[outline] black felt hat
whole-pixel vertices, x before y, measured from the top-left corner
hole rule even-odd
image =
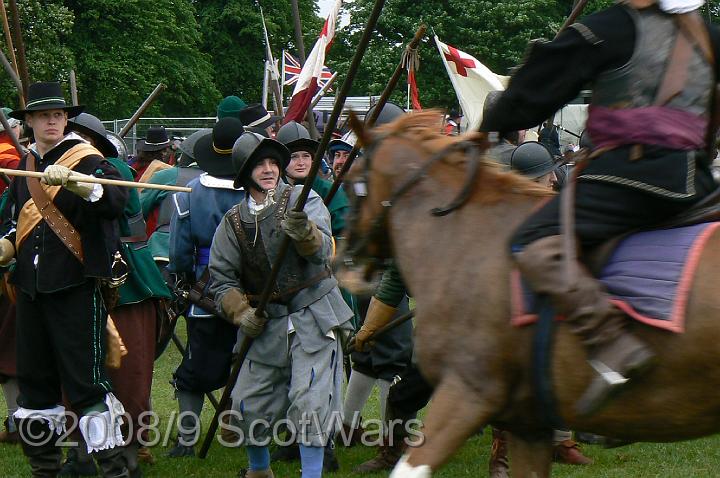
[[[232,152],[234,143],[244,132],[243,123],[235,117],[224,117],[219,120],[213,128],[211,134],[200,137],[197,141],[193,150],[195,159],[199,167],[204,171],[213,176],[235,176],[235,171],[232,160]]]
[[[170,147],[170,141],[164,126],[158,126],[156,127],[150,127],[147,132],[145,139],[139,141],[135,148],[139,151],[146,151],[150,152],[155,151],[159,151],[164,149]]]
[[[271,115],[261,104],[257,103],[256,104],[252,104],[243,109],[239,113],[239,118],[246,127],[255,127],[266,128],[271,126],[280,119],[280,117]]]
[[[96,117],[87,113],[82,113],[68,122],[69,129],[90,136],[94,141],[97,148],[105,157],[112,158],[116,158],[119,154],[117,148],[108,138],[106,129],[100,120]]]
[[[10,117],[20,120],[25,120],[25,115],[32,112],[59,109],[65,110],[70,118],[77,116],[84,110],[84,106],[79,106],[67,105],[59,82],[39,82],[31,84],[28,88],[28,99],[25,109],[15,110],[10,113]]]

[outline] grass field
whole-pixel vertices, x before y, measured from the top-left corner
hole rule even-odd
[[[597,446],[584,446],[582,451],[596,462],[592,465],[583,467],[560,465],[554,467],[554,477],[603,478],[631,477],[684,478],[720,478],[720,436],[676,444],[637,444],[617,449],[607,450]],[[224,448],[217,444],[213,446],[207,459],[187,458],[172,460],[164,457],[167,447],[172,444],[175,433],[168,431],[169,418],[178,408],[168,381],[181,356],[171,345],[166,353],[156,364],[153,386],[153,408],[161,417],[159,428],[165,447],[162,443],[151,449],[157,460],[154,465],[142,465],[146,477],[202,477],[223,478],[237,476],[238,469],[247,465],[243,450]],[[487,476],[487,465],[490,446],[489,432],[470,440],[445,468],[433,476],[472,478]],[[0,446],[0,477],[29,477],[29,468],[18,446]],[[375,449],[356,447],[349,449],[339,448],[337,452],[341,471],[326,475],[332,477],[359,477],[350,470],[375,455]],[[273,463],[273,469],[277,478],[296,478],[300,476],[300,463]],[[378,418],[377,398],[373,395],[362,416],[369,418]],[[207,405],[203,414],[203,423],[208,424],[212,416]],[[5,416],[4,401],[1,401],[0,416]],[[387,473],[377,473],[374,477],[387,476]]]

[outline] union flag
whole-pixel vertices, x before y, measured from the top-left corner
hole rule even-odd
[[[286,86],[292,85],[296,83],[302,70],[299,60],[287,51],[283,51],[283,84]],[[318,82],[321,89],[333,75],[332,70],[326,66],[323,66],[322,74]]]

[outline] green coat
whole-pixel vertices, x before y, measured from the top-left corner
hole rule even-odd
[[[140,202],[144,218],[147,220],[152,212],[159,208],[168,195],[172,195],[171,191],[152,189],[143,189],[140,195]],[[163,231],[154,231],[148,239],[148,245],[153,258],[169,258],[169,232]],[[175,185],[177,181],[179,170],[177,166],[159,171],[153,174],[149,181],[154,184]]]
[[[127,280],[120,288],[120,299],[118,305],[137,303],[152,297],[171,299],[171,293],[153,259],[148,246],[144,243],[122,243],[123,255],[128,264],[129,274]],[[129,197],[123,216],[118,219],[121,236],[131,236],[130,229],[128,225],[128,218],[140,213],[141,209],[139,196],[137,189],[131,188],[129,192]],[[126,163],[116,158],[107,158],[110,162],[120,173],[124,180],[133,181],[132,171]]]
[[[331,217],[332,232],[333,236],[337,236],[342,233],[346,225],[345,218],[350,209],[350,205],[347,195],[342,189],[339,189],[327,207],[330,213]],[[323,199],[327,196],[332,186],[332,182],[317,176],[316,177],[311,188]]]

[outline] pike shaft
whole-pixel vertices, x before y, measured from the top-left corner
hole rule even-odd
[[[110,179],[93,177],[94,176],[81,176],[71,175],[68,179],[68,181],[127,187],[141,189],[154,189],[181,192],[191,192],[192,188],[171,185],[167,185]],[[10,176],[31,177],[40,179],[44,177],[43,173],[39,172],[0,168],[0,172]]]

